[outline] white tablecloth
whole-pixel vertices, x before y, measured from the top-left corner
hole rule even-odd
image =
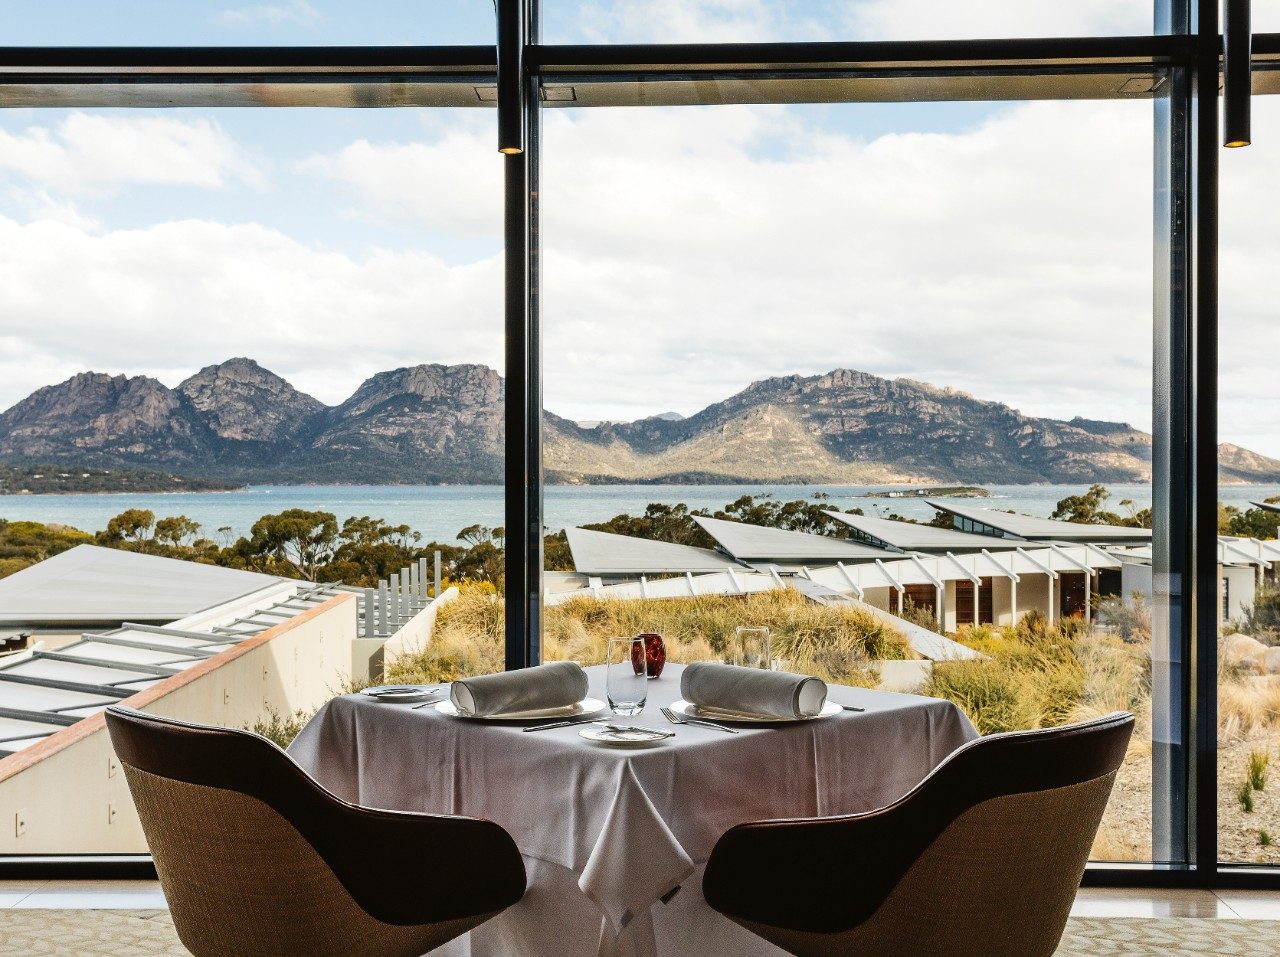
[[[968,720],[949,701],[832,685],[829,700],[867,708],[826,719],[775,728],[746,727],[738,734],[682,725],[673,739],[648,749],[614,749],[582,740],[578,727],[526,733],[517,726],[447,718],[430,706],[420,709],[376,702],[360,695],[338,698],[323,707],[290,747],[290,754],[332,792],[351,802],[379,808],[467,815],[496,821],[511,833],[527,863],[530,887],[524,901],[461,940],[432,953],[454,957],[644,957],[777,955],[781,952],[711,911],[701,897],[701,870],[720,834],[737,823],[762,819],[842,814],[876,809],[905,794],[956,748],[978,735]],[[679,699],[680,666],[669,664],[660,679],[650,680],[648,708],[630,722],[670,728],[657,708]],[[604,668],[590,668],[591,694],[604,699]],[[426,858],[423,867],[448,867],[449,861]]]

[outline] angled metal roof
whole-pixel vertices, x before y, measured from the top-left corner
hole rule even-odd
[[[838,561],[853,562],[864,562],[886,557],[884,550],[855,541],[711,518],[695,516],[694,520],[715,539],[725,551],[740,561],[786,564],[820,564]]]
[[[191,615],[189,628],[131,623],[99,633],[85,633],[79,641],[53,650],[36,649],[0,658],[0,758],[13,754],[164,679],[229,650],[244,641],[334,596],[344,586],[297,583],[282,595],[277,582],[276,599],[267,598],[247,616],[232,619],[236,611],[225,611],[220,624],[195,625],[203,616]],[[161,557],[160,562],[186,563]]]
[[[170,621],[287,581],[274,576],[90,545],[81,545],[47,559],[0,580],[0,626],[51,624],[90,626],[120,621]]]
[[[723,571],[727,568],[742,568],[737,562],[712,550],[650,540],[579,528],[568,528],[566,532],[576,571],[580,574],[601,576],[698,573]]]
[[[1267,511],[1280,512],[1280,504],[1261,502],[1251,502],[1250,504],[1256,507]]]
[[[957,530],[999,537],[1018,537],[1026,540],[1045,541],[1115,543],[1124,542],[1141,543],[1151,541],[1151,529],[1120,526],[1076,523],[1036,517],[970,505],[926,500],[928,504],[939,511],[949,513],[957,518]]]
[[[927,525],[856,515],[831,510],[828,514],[853,528],[858,539],[866,544],[881,548],[890,548],[903,551],[942,552],[953,550],[1009,549],[1026,544],[1024,540],[995,538],[991,536],[971,534]]]

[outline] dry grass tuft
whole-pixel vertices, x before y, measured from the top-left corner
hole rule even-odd
[[[1280,726],[1280,676],[1262,676],[1236,675],[1224,677],[1219,686],[1219,731],[1222,745],[1236,744],[1273,732]]]

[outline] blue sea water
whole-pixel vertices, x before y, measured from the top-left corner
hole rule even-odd
[[[409,525],[429,540],[452,542],[460,529],[475,523],[492,527],[504,524],[502,486],[338,486],[254,486],[231,492],[0,496],[0,518],[61,523],[92,532],[104,528],[109,519],[130,506],[152,510],[158,517],[183,514],[201,524],[205,534],[219,541],[246,534],[256,518],[289,508],[331,511],[341,521],[350,516],[367,515]],[[668,485],[609,485],[605,486],[548,486],[545,497],[546,524],[551,530],[605,520],[622,513],[638,514],[649,502],[684,503],[693,508],[718,509],[742,495],[769,496],[785,501],[825,493],[834,508],[860,507],[870,515],[896,514],[926,520],[934,513],[922,499],[864,498],[866,492],[887,490],[888,486]],[[991,486],[991,498],[967,501],[971,504],[1047,517],[1061,498],[1086,491],[1087,485]],[[1249,501],[1280,494],[1280,486],[1223,486],[1219,496],[1224,502],[1247,508]],[[1150,506],[1150,487],[1143,485],[1113,485],[1109,506],[1121,513],[1120,500],[1132,499],[1134,509]]]

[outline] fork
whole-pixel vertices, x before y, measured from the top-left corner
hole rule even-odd
[[[670,723],[680,725],[693,725],[712,728],[734,734],[740,733],[738,729],[727,727],[723,725],[708,721],[688,718],[678,715],[667,707],[661,707],[660,710]]]

